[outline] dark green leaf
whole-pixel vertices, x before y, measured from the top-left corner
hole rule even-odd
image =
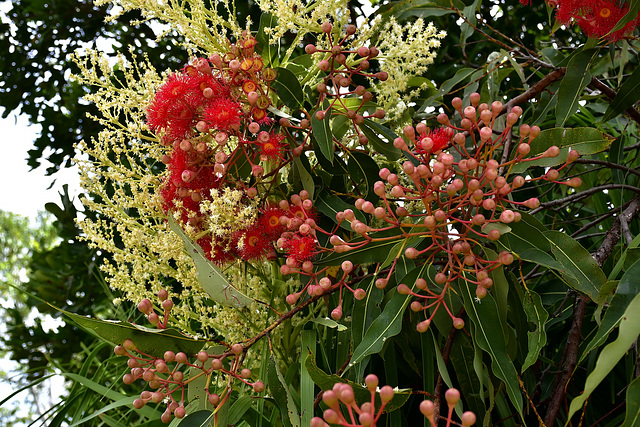
[[[541,350],[546,345],[547,339],[545,325],[549,316],[542,303],[540,296],[536,293],[526,288],[523,302],[523,307],[528,321],[534,324],[535,329],[527,333],[528,335],[528,352],[520,372],[523,372],[535,363],[538,359]]]
[[[284,104],[292,110],[296,110],[302,107],[304,101],[304,97],[302,89],[298,80],[293,72],[285,68],[276,68],[277,78],[270,84]]]
[[[595,335],[581,354],[580,361],[584,360],[591,351],[602,345],[613,332],[614,328],[619,324],[626,310],[633,299],[636,295],[640,294],[640,280],[637,279],[640,277],[640,261],[636,261],[632,266],[623,276],[618,285],[614,296],[609,306]]]
[[[489,294],[479,302],[475,302],[475,292],[472,293],[471,288],[467,283],[461,283],[460,290],[462,294],[466,311],[474,326],[473,331],[475,341],[480,348],[490,355],[492,362],[492,373],[505,384],[507,393],[511,402],[521,416],[523,407],[522,397],[520,391],[518,374],[513,363],[507,354],[505,337],[503,331],[506,326],[501,324],[498,314],[498,309],[493,296]]]
[[[594,49],[587,49],[576,53],[571,58],[567,66],[565,75],[562,80],[558,89],[558,99],[556,107],[556,126],[563,126],[568,118],[576,112],[579,107],[579,103],[584,89],[590,83],[591,75],[588,70],[598,51]]]
[[[593,301],[597,302],[600,289],[607,279],[604,273],[595,260],[585,248],[579,243],[566,234],[558,231],[548,231],[544,233],[550,242],[552,251],[557,261],[561,263],[563,267],[560,272],[563,277],[571,287],[589,296]]]
[[[396,160],[402,157],[402,152],[393,146],[393,140],[398,137],[393,131],[386,127],[369,119],[365,119],[364,123],[360,126],[360,130],[364,133],[373,147],[377,152],[386,156],[390,160]],[[383,137],[387,140],[385,141],[381,138]]]
[[[210,422],[214,419],[215,414],[211,411],[207,410],[201,410],[190,414],[180,421],[179,426],[182,427],[204,427],[208,426]]]
[[[273,67],[278,63],[278,45],[269,42],[269,37],[264,30],[266,28],[274,28],[277,24],[277,18],[273,15],[269,13],[262,13],[260,16],[260,23],[259,30],[256,36],[256,40],[258,41],[258,46],[262,51],[262,57],[269,66]]]
[[[367,221],[363,213],[336,196],[331,194],[326,191],[323,191],[319,194],[314,206],[334,222],[337,223],[336,214],[347,209],[352,209],[357,219],[366,223]],[[344,220],[340,225],[343,228],[347,230],[351,230],[350,223]]]
[[[374,183],[380,179],[378,175],[380,168],[372,158],[366,154],[358,152],[352,152],[350,154],[348,166],[351,174],[351,178],[355,181],[357,186],[361,189],[361,196],[370,201],[376,197],[373,188]]]
[[[623,111],[637,103],[640,98],[640,68],[636,68],[634,72],[630,75],[618,89],[618,93],[610,104],[601,122],[605,122],[614,117],[622,113]]]
[[[368,356],[377,353],[381,351],[386,340],[398,334],[402,327],[402,320],[404,312],[412,297],[411,295],[403,295],[396,292],[387,303],[384,307],[381,314],[375,319],[367,329],[360,343],[354,350],[349,364],[345,370],[345,372]],[[401,281],[407,284],[410,288],[414,288],[415,280],[429,267],[426,265],[411,271],[403,277]]]
[[[370,401],[371,397],[370,391],[361,385],[353,382],[334,374],[328,374],[323,371],[316,365],[315,358],[311,354],[306,358],[305,365],[310,376],[318,387],[323,390],[331,390],[336,383],[345,383],[352,386],[356,400],[359,403]],[[407,389],[396,390],[394,396],[385,408],[384,412],[392,412],[404,405],[412,393]],[[379,407],[380,403],[379,395],[376,393],[376,407]]]
[[[628,386],[626,392],[626,414],[624,424],[620,427],[640,427],[640,377],[636,377]]]
[[[269,358],[267,373],[268,383],[269,389],[282,416],[283,423],[285,426],[296,427],[300,427],[300,417],[288,387],[289,387],[278,367],[278,363],[272,353]]]
[[[318,145],[318,146],[323,157],[327,159],[329,163],[333,164],[334,156],[334,149],[333,136],[330,124],[331,116],[331,110],[329,107],[329,102],[325,99],[322,107],[317,111],[326,111],[325,119],[319,121],[316,117],[315,112],[312,113],[311,118],[311,123],[313,136]]]

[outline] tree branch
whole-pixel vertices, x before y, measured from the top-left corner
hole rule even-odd
[[[572,324],[563,356],[562,371],[562,375],[558,378],[554,385],[554,389],[550,399],[550,404],[545,419],[545,425],[549,426],[553,426],[558,413],[566,397],[566,388],[572,376],[577,364],[578,350],[580,342],[581,330],[587,304],[589,300],[587,296],[581,295],[577,297],[574,309]],[[621,226],[623,222],[628,222],[640,213],[640,196],[633,200],[625,210],[617,217],[609,231],[607,233],[601,247],[592,255],[600,267],[603,265],[613,251],[621,236]]]
[[[610,99],[613,100],[617,95],[617,93],[595,77],[592,77],[590,85],[599,90]],[[633,120],[640,124],[640,112],[632,107],[630,107],[624,110]]]

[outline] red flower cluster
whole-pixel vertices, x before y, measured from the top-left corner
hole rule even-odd
[[[423,124],[419,124],[417,129],[419,134],[415,145],[416,147],[416,152],[422,156],[423,158],[430,159],[431,153],[436,153],[449,145],[452,135],[448,128],[440,128],[431,130]]]
[[[615,0],[589,0],[585,1],[577,0],[554,0],[552,4],[557,5],[557,10],[556,15],[559,22],[565,25],[569,25],[572,21],[576,22],[587,36],[598,38],[605,37],[610,40],[614,41],[618,40],[631,33],[640,25],[640,13],[633,19],[627,23],[619,30],[612,32],[617,23],[626,15],[629,10],[629,5]],[[526,5],[530,4],[530,0],[520,0],[521,4]]]
[[[229,92],[225,85],[210,73],[206,74],[198,71],[192,66],[188,66],[181,72],[171,74],[156,93],[154,98],[147,109],[147,122],[152,132],[164,131],[167,138],[172,141],[192,136],[194,128],[201,115],[210,104],[218,99],[227,97]]]

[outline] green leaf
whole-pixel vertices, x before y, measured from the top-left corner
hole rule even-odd
[[[313,405],[315,398],[315,385],[306,368],[306,360],[311,354],[311,358],[315,352],[317,336],[315,330],[310,330],[306,329],[301,332],[301,336],[300,385],[301,415],[301,426],[309,426],[314,415],[314,410]]]
[[[207,410],[201,410],[190,414],[183,418],[178,425],[181,427],[204,427],[208,426],[215,416],[214,412]]]
[[[266,28],[274,28],[278,22],[277,17],[269,13],[262,13],[260,17],[259,31],[256,36],[256,40],[258,41],[258,46],[262,51],[262,57],[272,68],[278,61],[278,45],[270,43],[269,37],[264,30]]]
[[[571,402],[567,419],[568,420],[582,407],[595,389],[606,377],[627,352],[640,333],[640,294],[637,294],[629,304],[622,317],[619,324],[619,332],[617,338],[611,343],[604,347],[597,359],[594,370],[590,373],[586,380],[584,391],[580,394]]]
[[[392,131],[392,130],[385,126],[368,119],[364,119],[366,120],[360,125],[360,129],[365,135],[375,150],[379,153],[386,156],[391,161],[397,160],[402,157],[402,152],[393,146],[393,140],[399,136]],[[386,138],[385,142],[382,138]]]
[[[100,395],[106,398],[117,402],[127,398],[132,402],[137,397],[127,396],[111,389],[90,379],[80,375],[72,373],[67,373],[63,372],[62,375],[72,380],[81,384],[87,388],[94,391]],[[149,419],[158,417],[159,412],[149,406],[145,406],[138,411]]]
[[[88,421],[103,414],[109,410],[124,406],[131,407],[134,400],[138,398],[137,396],[129,396],[118,400],[110,404],[105,406],[94,412],[90,415],[83,418],[71,424],[70,427],[74,427],[79,425],[83,425]]]
[[[239,308],[246,306],[252,303],[253,299],[245,295],[230,284],[219,268],[214,265],[211,261],[207,259],[201,247],[186,235],[170,213],[168,217],[169,226],[181,239],[187,252],[193,260],[197,271],[197,275],[199,283],[202,287],[213,300],[223,305]]]
[[[454,76],[442,83],[440,88],[437,93],[429,97],[423,104],[420,108],[418,112],[420,113],[424,112],[427,107],[433,106],[435,100],[442,97],[447,94],[452,90],[454,86],[463,81],[469,78],[476,70],[472,68],[460,68],[454,75]]]
[[[368,222],[365,216],[362,212],[333,194],[323,190],[318,196],[317,200],[315,202],[315,207],[329,218],[335,223],[337,223],[337,219],[336,217],[337,213],[348,209],[352,209],[357,219],[363,222]],[[339,224],[341,228],[351,231],[350,223],[347,221],[343,221]]]
[[[285,68],[276,68],[277,78],[270,84],[284,104],[292,110],[296,110],[301,108],[304,101],[304,97],[302,89],[298,80],[293,72]]]
[[[636,68],[635,70],[618,89],[618,93],[610,104],[605,114],[602,119],[603,123],[616,116],[622,113],[623,111],[632,106],[640,99],[640,68]]]
[[[461,283],[460,290],[463,296],[465,309],[474,326],[473,332],[476,344],[491,357],[493,374],[501,380],[505,385],[507,393],[511,402],[521,417],[523,408],[522,395],[520,394],[518,374],[513,363],[507,354],[506,343],[503,330],[506,326],[501,324],[496,303],[493,297],[490,293],[479,302],[475,302],[475,293],[472,294],[471,287],[466,283]]]
[[[624,424],[620,427],[640,427],[640,377],[636,377],[628,386],[626,392],[626,414]]]
[[[315,318],[311,320],[314,323],[325,326],[331,328],[336,329],[340,332],[345,331],[348,329],[346,326],[341,324],[330,318],[324,317],[318,317],[320,318]]]
[[[529,322],[533,323],[535,327],[534,331],[527,332],[528,338],[528,351],[524,362],[520,371],[523,372],[535,363],[538,359],[540,352],[547,342],[547,337],[545,329],[545,325],[549,316],[542,303],[541,297],[533,291],[526,289],[523,301],[523,307]]]
[[[356,152],[350,153],[348,166],[351,179],[355,181],[357,187],[360,191],[363,198],[367,200],[373,200],[376,196],[373,190],[374,183],[380,179],[378,175],[380,168],[374,160],[367,154]]]
[[[334,148],[333,137],[330,124],[331,116],[331,110],[329,107],[329,102],[325,99],[322,107],[317,111],[325,111],[326,113],[324,120],[318,120],[314,111],[311,115],[311,123],[313,135],[314,138],[317,143],[321,153],[331,164],[333,164],[334,154]]]
[[[314,382],[321,390],[331,390],[336,383],[345,383],[351,385],[354,391],[356,402],[361,403],[371,400],[371,394],[368,389],[357,383],[353,382],[334,374],[327,374],[318,367],[312,354],[309,354],[305,361],[307,371]],[[388,413],[394,411],[404,405],[411,395],[411,391],[408,389],[395,390],[394,398],[385,406],[384,412]],[[376,407],[379,407],[381,402],[378,394],[375,395]]]
[[[566,234],[558,231],[548,231],[544,233],[551,245],[552,252],[556,258],[556,260],[562,264],[563,268],[559,271],[569,286],[589,296],[594,302],[598,301],[599,290],[607,280],[605,274],[591,255],[581,244]]]
[[[613,139],[609,138],[605,133],[595,128],[589,127],[580,127],[578,128],[557,128],[547,129],[541,132],[537,138],[530,143],[531,151],[528,158],[535,157],[543,153],[551,146],[556,146],[560,149],[560,153],[557,157],[549,158],[543,158],[529,161],[525,160],[515,165],[512,169],[512,173],[521,173],[532,166],[551,167],[565,163],[570,148],[576,150],[582,155],[589,155],[601,152],[611,145]]]
[[[620,21],[618,21],[616,25],[610,30],[608,34],[610,34],[621,29],[629,22],[636,19],[640,11],[640,2],[636,1],[630,1],[626,3],[629,5],[629,9]]]
[[[189,355],[195,354],[202,349],[206,341],[193,339],[183,335],[175,329],[153,329],[125,322],[106,321],[98,319],[89,318],[72,313],[60,310],[64,315],[68,317],[83,329],[115,345],[120,345],[127,339],[131,339],[139,350],[144,353],[158,357],[161,357],[165,351],[170,350],[178,352],[181,351]]]
[[[343,253],[332,253],[325,257],[315,261],[314,264],[318,266],[331,265],[336,265],[341,264],[344,260],[349,260],[356,264],[376,262],[381,262],[386,259],[390,251],[398,242],[401,236],[397,236],[399,238],[368,243],[359,248],[350,250]],[[390,236],[389,233],[384,232],[380,233],[373,233],[369,236],[373,238]],[[351,242],[357,242],[362,240],[355,240]]]
[[[640,282],[637,277],[640,277],[640,261],[637,261],[623,276],[619,282],[614,296],[603,318],[598,330],[581,355],[580,362],[582,362],[592,350],[602,345],[613,332],[614,328],[619,324],[631,302],[636,295],[640,294]]]
[[[238,398],[231,406],[229,410],[228,419],[227,424],[232,426],[238,424],[242,419],[245,414],[251,407],[255,399],[251,396],[246,395]]]
[[[409,295],[402,295],[394,291],[395,292],[391,298],[384,307],[382,312],[371,324],[367,329],[361,341],[353,352],[352,357],[349,364],[345,370],[345,372],[369,355],[377,353],[381,351],[386,340],[396,335],[401,331],[403,314],[412,297]],[[415,281],[429,266],[425,265],[420,268],[416,268],[404,276],[401,281],[408,284],[413,289]]]
[[[558,99],[556,107],[556,126],[563,126],[569,117],[575,113],[578,109],[583,90],[589,83],[591,79],[591,75],[588,70],[592,61],[598,53],[598,49],[587,49],[576,53],[571,58],[566,68],[566,72],[558,88]]]
[[[312,177],[308,170],[305,167],[302,161],[299,157],[294,157],[294,163],[295,173],[297,173],[297,176],[302,184],[303,189],[308,191],[311,199],[312,199],[315,192],[315,185]]]
[[[300,427],[300,416],[293,400],[293,398],[288,388],[288,385],[279,369],[277,361],[272,353],[270,356],[267,371],[267,376],[269,389],[282,416],[283,423],[285,426]]]

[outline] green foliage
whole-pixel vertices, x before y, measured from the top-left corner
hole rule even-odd
[[[243,340],[243,363],[252,363],[253,378],[266,382],[267,394],[253,393],[236,382],[233,387],[200,373],[208,368],[193,365],[187,416],[172,425],[189,426],[219,425],[304,426],[328,407],[315,396],[339,382],[351,385],[357,402],[382,400],[361,384],[367,374],[375,373],[383,384],[399,388],[376,425],[408,426],[427,425],[418,409],[424,394],[437,400],[445,416],[444,385],[463,391],[456,413],[470,407],[478,417],[477,425],[563,425],[579,420],[584,425],[638,425],[639,390],[636,340],[640,334],[638,312],[640,177],[638,91],[638,38],[630,37],[622,41],[587,40],[577,28],[552,26],[544,3],[524,7],[515,1],[397,1],[384,3],[374,15],[407,23],[420,16],[449,31],[434,65],[415,81],[427,84],[396,122],[367,118],[357,127],[368,143],[353,146],[354,136],[347,110],[361,105],[354,95],[332,105],[320,96],[307,77],[317,61],[300,49],[300,45],[319,42],[310,34],[301,39],[290,33],[278,45],[268,45],[265,28],[276,26],[277,17],[266,13],[252,22],[265,63],[280,67],[270,89],[276,113],[296,124],[307,118],[311,126],[286,129],[290,147],[307,146],[302,155],[290,158],[287,182],[271,181],[268,190],[279,197],[306,189],[317,210],[316,224],[329,233],[317,236],[320,248],[332,248],[328,236],[336,235],[356,248],[348,251],[324,250],[311,267],[336,284],[346,260],[354,264],[344,288],[296,294],[297,304],[281,314],[274,307],[290,293],[279,270],[288,262],[281,253],[271,260],[270,284],[279,291],[266,303],[273,323],[258,336]],[[542,130],[530,144],[532,160],[510,164],[527,132],[524,128],[509,130],[496,156],[506,164],[500,174],[523,173],[527,181],[508,196],[516,203],[537,197],[541,207],[519,213],[522,219],[474,227],[474,256],[493,263],[505,249],[516,261],[491,264],[487,296],[478,291],[480,272],[469,270],[444,285],[435,275],[447,271],[447,257],[426,258],[427,247],[439,237],[425,233],[417,199],[409,203],[400,196],[383,198],[374,190],[381,167],[399,175],[424,161],[395,142],[405,125],[422,120],[432,129],[439,127],[438,112],[459,119],[451,100],[459,96],[466,107],[475,93],[483,104],[498,100],[506,106],[492,117],[492,129],[499,134],[506,125],[505,112],[516,104],[523,109],[519,123],[537,124]],[[130,322],[114,324],[94,318],[134,318],[134,311],[113,310],[110,303],[114,296],[96,271],[99,255],[76,238],[75,213],[67,198],[61,207],[47,206],[57,217],[58,234],[66,240],[53,249],[43,247],[32,255],[30,279],[25,290],[66,311],[82,327],[117,345],[131,337],[141,349],[159,357],[170,347],[194,355],[203,343],[170,330],[152,331]],[[111,355],[93,337],[83,336],[78,348],[64,350],[77,330],[68,325],[54,335],[20,326],[25,313],[15,312],[5,342],[17,361],[45,364],[24,353],[44,343],[48,357],[72,382],[69,400],[57,408],[51,424],[99,425],[100,419],[111,425],[140,425],[158,420],[163,410],[145,406],[140,413],[127,409],[142,384],[122,385],[123,357]],[[171,221],[198,269],[198,280],[214,302],[253,309],[258,303],[231,286],[221,270]],[[8,219],[8,234],[14,236],[4,253],[3,265],[20,266],[18,254],[33,238],[20,223]],[[408,209],[398,227],[380,227],[375,215],[357,207],[360,198],[391,210]],[[245,152],[234,158],[233,178],[245,179],[254,158]],[[339,216],[351,208],[355,219],[376,229],[365,235]],[[451,235],[472,220],[466,212],[448,217]],[[224,405],[214,408],[206,403],[210,386],[224,395]],[[428,307],[412,305],[427,291],[434,298]],[[212,353],[230,355],[221,329],[222,340]],[[554,146],[559,148],[559,156],[537,158]],[[448,145],[457,165],[465,153]],[[249,262],[243,266],[245,278],[257,271]],[[371,68],[384,71],[385,61],[372,60]],[[31,301],[41,312],[56,313],[47,306]],[[375,99],[357,108],[375,111]],[[355,289],[367,291],[362,300],[355,298]],[[294,277],[305,285],[308,271]],[[416,285],[421,278],[428,282],[428,291]],[[488,238],[490,230],[499,230],[499,239]],[[570,149],[582,156],[569,162]],[[283,54],[292,42],[291,59]],[[428,178],[409,176],[407,183]],[[546,179],[555,168],[560,177]],[[246,186],[261,184],[253,176]],[[327,318],[337,306],[341,314]],[[22,107],[29,111],[33,96]],[[374,87],[364,79],[356,84]],[[52,148],[60,138],[50,138]]]

